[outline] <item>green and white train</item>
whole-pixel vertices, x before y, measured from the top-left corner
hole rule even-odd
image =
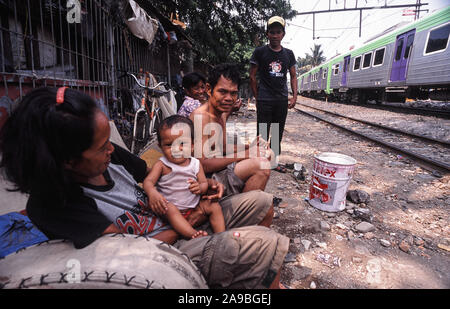
[[[406,98],[421,99],[430,98],[440,100],[450,100],[450,50],[449,46],[450,24],[450,5],[442,10],[367,42],[362,46],[346,53],[335,57],[303,74],[298,79],[298,88],[301,95],[309,97],[322,98],[346,102],[355,101],[363,103],[369,100],[383,101],[402,100]]]

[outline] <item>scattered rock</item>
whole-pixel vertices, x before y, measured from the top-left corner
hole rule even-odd
[[[438,246],[437,244],[438,248],[445,250],[449,252],[450,252],[450,246],[447,246],[443,244],[438,244]]]
[[[324,242],[320,242],[316,243],[318,247],[322,248],[323,249],[327,249],[327,244]]]
[[[352,257],[352,262],[355,263],[361,263],[362,262],[362,258],[356,257]]]
[[[317,287],[315,282],[313,280],[310,285],[311,290],[312,289],[316,289],[316,287]]]
[[[296,262],[296,254],[290,252],[286,254],[284,261],[284,263],[289,263]]]
[[[386,247],[390,247],[391,245],[391,244],[388,240],[382,239],[380,239],[380,242],[382,246]]]
[[[406,253],[409,253],[410,249],[410,245],[406,240],[402,240],[400,244],[399,245],[400,250]]]
[[[309,250],[310,247],[312,243],[311,241],[304,239],[302,239],[301,242],[305,249],[305,250]]]
[[[407,236],[406,238],[402,239],[410,245],[413,245],[414,243],[414,237],[411,235]]]
[[[306,179],[307,171],[305,167],[301,164],[299,163],[295,163],[294,166],[294,170],[293,174],[294,178],[301,181],[305,181]]]
[[[347,199],[357,204],[363,203],[367,203],[369,201],[370,197],[370,195],[366,192],[362,190],[349,190],[347,193]]]
[[[337,256],[334,256],[330,254],[326,253],[325,254],[321,253],[316,256],[316,260],[330,267],[330,268],[334,268],[335,266],[340,267],[341,267],[341,258]]]
[[[323,231],[330,231],[331,229],[330,225],[325,221],[321,221],[320,224],[320,229]]]
[[[355,235],[352,231],[348,231],[347,233],[347,237],[350,242],[352,240],[355,239]]]
[[[372,222],[373,220],[373,216],[368,208],[355,208],[353,214],[355,217],[363,220],[368,222]]]
[[[419,237],[415,236],[417,237],[414,237],[414,244],[417,246],[423,246],[425,243],[425,241]]]
[[[341,223],[337,223],[336,226],[337,227],[340,229],[344,230],[348,229],[346,225],[345,227],[345,225]]]
[[[336,235],[336,240],[341,241],[344,239],[341,235]]]
[[[375,234],[371,232],[367,232],[364,236],[364,238],[370,240],[374,238],[375,236]]]
[[[375,230],[375,226],[372,224],[364,221],[355,226],[355,229],[360,232],[363,233],[371,232],[371,231]]]

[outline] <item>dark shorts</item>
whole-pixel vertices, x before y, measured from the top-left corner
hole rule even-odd
[[[289,238],[277,233],[266,227],[258,226],[270,209],[273,199],[273,195],[258,190],[226,197],[219,202],[222,207],[227,231],[220,233],[213,234],[206,222],[204,226],[197,228],[207,230],[210,235],[190,240],[180,240],[173,245],[189,256],[200,270],[211,288],[246,288],[253,289],[269,287],[282,265],[289,246]]]
[[[236,165],[236,162],[232,162],[234,163],[229,164],[226,168],[218,172],[214,172],[211,176],[211,178],[216,180],[224,185],[225,188],[223,196],[225,197],[236,194],[241,193],[246,183],[238,177],[234,172],[234,169]]]

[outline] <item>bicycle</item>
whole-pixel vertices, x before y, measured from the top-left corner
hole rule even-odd
[[[156,138],[156,129],[163,118],[160,105],[158,107],[157,99],[171,92],[171,90],[158,90],[159,87],[167,85],[165,82],[160,82],[153,86],[148,86],[149,80],[148,75],[145,80],[145,85],[141,83],[137,77],[132,73],[126,72],[118,78],[120,79],[127,76],[131,76],[140,88],[144,89],[144,93],[141,99],[140,106],[136,111],[134,116],[133,131],[130,151],[135,154],[138,154],[139,150],[146,145],[154,142]]]

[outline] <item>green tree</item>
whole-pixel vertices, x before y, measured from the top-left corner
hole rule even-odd
[[[298,56],[297,61],[297,70],[298,74],[302,74],[310,70],[310,69],[323,63],[326,59],[323,55],[323,50],[321,50],[321,45],[319,44],[314,44],[314,48],[310,48],[311,53],[307,53],[303,58]]]
[[[248,62],[254,47],[262,44],[265,38],[265,28],[266,22],[271,16],[278,15],[288,19],[294,17],[296,13],[291,7],[289,0],[187,0],[183,1],[155,1],[151,3],[167,16],[173,13],[177,13],[179,17],[187,26],[187,34],[195,40],[195,48],[200,59],[212,65],[224,62],[234,62],[242,65],[243,72],[248,71]]]

